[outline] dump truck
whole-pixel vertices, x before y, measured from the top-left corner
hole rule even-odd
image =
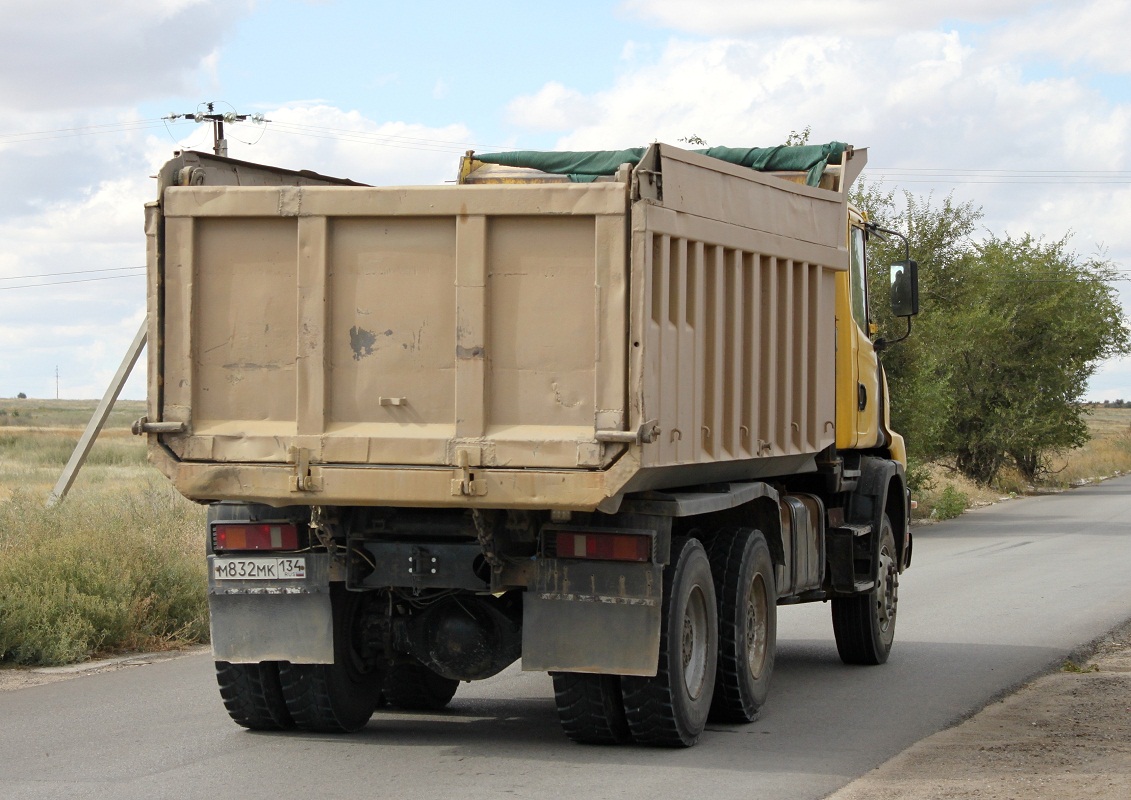
[[[838,653],[846,664],[881,664],[893,644],[900,576],[912,555],[904,440],[891,428],[886,384],[871,316],[865,243],[876,227],[848,203],[849,188],[866,163],[866,150],[837,143],[817,146],[692,151],[661,143],[627,151],[466,154],[454,185],[378,187],[184,150],[160,169],[158,199],[148,206],[148,406],[134,433],[147,435],[149,458],[185,497],[208,505],[207,550],[211,634],[220,694],[233,721],[250,729],[349,732],[367,725],[378,708],[439,709],[449,703],[461,682],[490,678],[511,665],[551,674],[561,726],[575,742],[691,746],[709,720],[752,722],[766,701],[776,654],[777,606],[827,600]],[[893,310],[909,318],[918,309],[912,261],[893,269]]]

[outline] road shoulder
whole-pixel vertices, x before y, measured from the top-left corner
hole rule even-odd
[[[828,800],[873,800],[877,797],[898,797],[902,800],[985,800],[989,798],[1024,798],[1028,800],[1060,800],[1071,797],[1087,797],[1091,800],[1125,800],[1131,796],[1131,621],[1073,656],[1070,667],[1038,678],[956,726],[928,737],[832,795]]]
[[[28,688],[98,673],[132,668],[161,662],[189,655],[201,654],[209,650],[208,645],[182,649],[149,653],[138,653],[59,667],[20,668],[14,667],[0,668],[0,692]]]

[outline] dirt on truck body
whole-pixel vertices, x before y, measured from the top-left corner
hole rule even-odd
[[[903,439],[889,428],[885,379],[869,331],[865,242],[871,227],[847,202],[847,190],[866,162],[866,151],[833,142],[822,146],[692,152],[661,144],[626,152],[467,154],[456,186],[373,187],[188,152],[178,154],[159,174],[159,200],[149,205],[149,413],[134,428],[148,435],[150,458],[187,497],[210,504],[208,539],[213,647],[222,697],[234,721],[249,728],[348,731],[364,726],[382,700],[403,708],[438,708],[450,701],[459,681],[490,677],[521,657],[523,669],[552,672],[563,729],[576,741],[689,746],[711,719],[750,722],[765,701],[774,662],[777,605],[830,599],[837,646],[847,663],[883,663],[893,642],[899,575],[911,556]],[[898,311],[914,314],[914,262],[898,264]]]

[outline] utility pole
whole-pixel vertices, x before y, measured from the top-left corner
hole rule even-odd
[[[212,122],[214,137],[214,154],[223,157],[228,156],[227,141],[224,135],[224,123],[242,122],[250,118],[254,122],[259,123],[268,122],[261,114],[239,114],[232,112],[221,114],[215,112],[214,103],[208,101],[206,105],[208,113],[198,112],[183,114],[171,114],[164,118],[168,120],[185,119],[199,123],[207,121]]]

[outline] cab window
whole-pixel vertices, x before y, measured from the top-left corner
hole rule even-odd
[[[852,311],[853,317],[862,330],[868,331],[867,294],[867,279],[865,253],[865,238],[864,231],[860,228],[853,226],[851,230],[850,253],[850,274]]]

